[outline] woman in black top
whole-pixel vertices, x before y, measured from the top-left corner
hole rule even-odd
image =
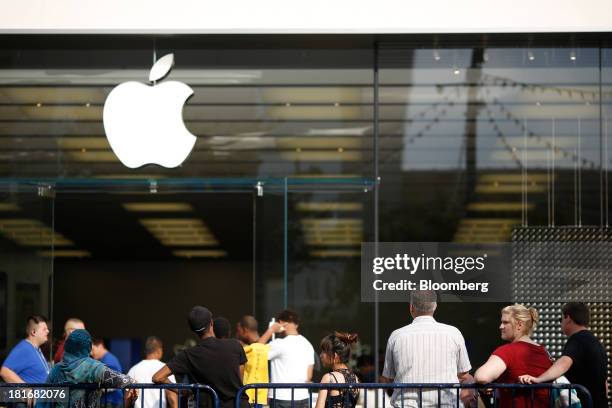
[[[347,365],[350,358],[352,344],[357,342],[358,336],[355,334],[336,332],[321,339],[321,349],[320,358],[322,362],[326,367],[331,368],[331,372],[324,375],[320,384],[332,383],[347,384],[354,384],[358,383],[357,377]],[[339,389],[321,389],[318,394],[317,402],[315,408],[354,408],[357,403],[359,395],[359,389],[337,388]]]

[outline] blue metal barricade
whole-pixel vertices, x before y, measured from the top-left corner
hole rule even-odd
[[[214,389],[207,385],[199,384],[165,384],[161,385],[153,384],[132,384],[125,387],[124,390],[131,389],[136,389],[143,398],[140,398],[140,404],[136,404],[133,408],[145,408],[146,391],[151,390],[158,390],[159,394],[157,399],[159,402],[159,408],[166,408],[162,406],[163,399],[162,394],[166,390],[177,391],[177,404],[178,408],[182,407],[183,399],[188,397],[193,403],[193,407],[198,408],[201,406],[202,394],[203,391],[211,399],[212,405],[210,408],[220,408],[220,399]]]
[[[346,398],[343,408],[350,408],[348,397],[350,390],[359,390],[363,392],[360,398],[363,408],[386,408],[390,407],[407,408],[428,408],[432,407],[459,408],[463,399],[477,407],[479,395],[486,406],[496,408],[500,403],[500,399],[505,399],[503,405],[514,407],[517,400],[522,399],[520,406],[531,408],[544,407],[571,407],[577,398],[576,392],[581,394],[583,408],[593,408],[591,395],[585,387],[577,384],[498,384],[420,383],[409,384],[405,383],[337,383],[317,384],[313,383],[271,384],[245,384],[236,395],[236,408],[240,408],[240,400],[245,392],[250,389],[268,389],[270,400],[276,400],[277,389],[290,390],[291,398],[278,406],[269,408],[301,408],[305,405],[312,408],[316,399],[313,395],[322,390],[348,390],[344,394]],[[308,400],[294,400],[295,390],[304,389],[308,391]],[[393,402],[387,393],[393,391]],[[266,404],[266,401],[252,401],[258,404]]]
[[[593,408],[591,395],[585,387],[577,384],[466,384],[417,383],[413,384],[399,383],[339,383],[317,384],[312,383],[288,384],[246,384],[236,393],[235,406],[239,408],[247,390],[267,389],[274,400],[278,389],[290,390],[291,399],[276,408],[313,408],[316,399],[315,395],[321,390],[347,390],[345,394],[344,408],[349,408],[349,390],[359,390],[363,408],[386,408],[392,406],[400,408],[460,407],[460,401],[472,390],[490,398],[488,406],[495,408],[499,405],[499,397],[510,396],[511,402],[503,405],[514,407],[516,398],[524,398],[528,395],[528,402],[520,405],[530,408],[543,406],[542,401],[536,402],[536,394],[538,390],[547,390],[548,407],[570,407],[577,395],[571,391],[580,393],[582,401],[582,408]],[[94,384],[0,384],[0,402],[19,403],[25,408],[30,401],[37,400],[36,407],[52,407],[57,406],[70,407],[72,393],[76,391],[98,392],[104,389]],[[203,392],[211,398],[212,408],[220,408],[220,400],[217,393],[210,386],[198,384],[131,384],[120,390],[124,393],[128,390],[137,389],[143,397],[145,390],[156,390],[159,394],[159,408],[163,408],[161,395],[167,390],[177,390],[177,404],[179,408],[186,406],[199,408]],[[300,401],[295,401],[295,391],[299,389],[307,390],[308,399]],[[145,408],[144,398],[142,398],[135,408]],[[394,391],[395,398],[391,402],[388,393]],[[190,404],[184,404],[184,398],[189,398]],[[268,401],[256,401],[256,403],[264,405]],[[104,407],[104,401],[99,406]]]
[[[62,407],[70,408],[76,392],[85,391],[84,398],[95,398],[100,397],[100,408],[110,407],[106,395],[108,391],[114,392],[115,389],[101,387],[96,384],[74,384],[70,383],[58,384],[24,384],[0,383],[0,405],[4,404],[9,406],[45,408]],[[141,397],[139,406],[135,404],[133,408],[144,408],[146,395],[144,391],[153,390],[159,393],[158,404],[157,408],[167,408],[162,405],[163,400],[162,396],[166,389],[176,391],[178,408],[189,406],[193,408],[199,408],[203,392],[211,399],[210,408],[220,408],[220,399],[214,389],[207,385],[197,384],[131,384],[119,389],[122,397],[120,407],[126,408],[124,396],[127,390],[136,389]],[[185,397],[189,399],[194,404],[184,404]]]

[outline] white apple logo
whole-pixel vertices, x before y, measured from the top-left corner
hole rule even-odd
[[[147,164],[157,164],[167,168],[176,168],[190,155],[197,138],[186,129],[182,117],[182,109],[184,104],[193,93],[192,89],[182,82],[170,81],[157,85],[155,81],[162,79],[168,74],[174,63],[174,54],[168,54],[157,61],[150,71],[149,80],[153,83],[152,87],[135,81],[121,83],[110,92],[105,102],[103,113],[104,129],[112,150],[123,164],[130,168],[137,168]]]

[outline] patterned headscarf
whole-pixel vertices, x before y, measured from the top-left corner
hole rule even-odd
[[[99,383],[102,378],[103,372],[105,368],[104,364],[89,357],[93,340],[87,330],[79,329],[72,332],[66,340],[64,348],[64,355],[62,361],[52,369],[48,379],[48,383]]]

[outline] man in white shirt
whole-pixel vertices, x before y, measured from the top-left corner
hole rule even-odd
[[[457,328],[437,322],[433,316],[437,305],[435,292],[431,291],[411,291],[410,313],[414,319],[412,323],[394,331],[388,340],[382,382],[411,383],[465,383],[474,382],[469,372],[471,368],[463,336]],[[438,405],[438,391],[422,391],[422,407],[457,407],[456,390],[442,390],[440,405]],[[419,407],[419,392],[413,389],[395,389],[390,402],[396,407]],[[470,403],[475,399],[472,392],[466,390],[460,394],[463,402]]]
[[[298,333],[299,322],[297,314],[289,310],[284,310],[276,317],[277,323],[271,325],[267,331],[260,337],[259,342],[264,344],[275,333],[282,333],[286,335],[269,343],[270,348],[268,354],[271,369],[270,374],[270,383],[307,383],[312,381],[314,361],[314,349],[307,339]],[[309,407],[309,394],[307,389],[294,389],[292,405],[292,389],[270,389],[268,393],[270,408],[304,408]]]
[[[135,365],[129,370],[128,375],[133,378],[136,382],[141,384],[152,383],[152,376],[166,364],[160,361],[163,356],[163,345],[161,340],[154,336],[149,336],[145,342],[145,359]],[[168,408],[177,408],[177,394],[166,389],[161,395],[161,402],[160,399],[160,392],[156,389],[145,389],[139,395],[134,406],[138,408],[166,408],[166,399],[168,402]],[[168,378],[172,383],[176,383],[173,375]],[[142,401],[144,397],[144,406]]]

